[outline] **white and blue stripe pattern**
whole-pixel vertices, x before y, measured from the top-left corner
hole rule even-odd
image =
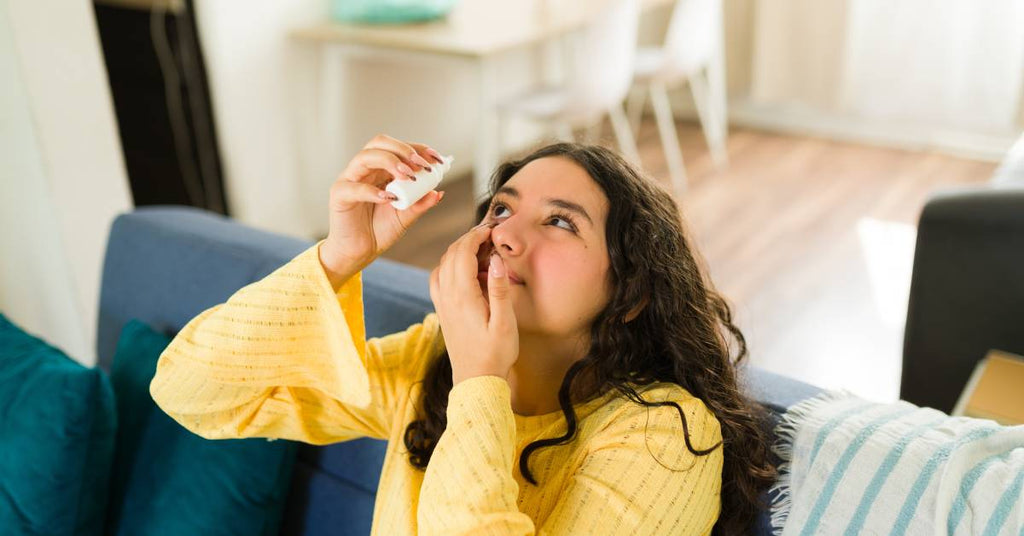
[[[903,401],[890,404],[873,403],[844,391],[832,391],[790,407],[775,432],[779,442],[773,448],[783,461],[779,483],[773,488],[772,525],[776,536],[843,535],[998,535],[1024,536],[1024,426],[1006,427],[989,420],[949,416],[937,410],[919,407]]]

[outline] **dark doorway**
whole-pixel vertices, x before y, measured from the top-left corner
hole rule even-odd
[[[97,0],[94,4],[131,189],[135,205],[173,204],[194,206],[228,215],[221,162],[218,150],[206,73],[191,0]]]

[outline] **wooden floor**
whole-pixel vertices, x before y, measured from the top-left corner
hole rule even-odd
[[[734,128],[728,142],[729,166],[720,171],[713,168],[698,124],[679,123],[680,139],[690,183],[680,205],[696,245],[706,260],[716,285],[731,302],[751,349],[750,363],[829,388],[842,388],[881,402],[898,399],[902,337],[916,220],[929,194],[937,189],[984,182],[996,165],[931,153],[906,151]],[[445,202],[424,217],[384,256],[426,268],[435,266],[446,247],[473,224],[471,181],[466,177],[445,182]],[[645,120],[637,140],[646,172],[668,185],[667,170],[654,122]]]

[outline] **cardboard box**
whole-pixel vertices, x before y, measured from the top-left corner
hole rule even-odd
[[[1003,425],[1017,425],[1024,424],[1024,357],[998,350],[992,350],[979,362],[958,401],[951,415],[991,419]]]

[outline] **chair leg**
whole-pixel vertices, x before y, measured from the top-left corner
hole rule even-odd
[[[626,105],[626,111],[630,126],[633,132],[638,135],[642,120],[642,114],[646,96],[648,89],[645,85],[634,85],[629,92]]]
[[[673,189],[677,196],[682,196],[687,188],[687,179],[682,152],[680,148],[674,119],[670,106],[666,88],[663,83],[658,82],[651,85],[651,96],[657,124],[668,166]]]
[[[617,104],[610,107],[608,111],[613,128],[619,147],[626,159],[638,166],[641,165],[639,154],[635,141],[629,126],[628,120],[621,104]]]
[[[715,148],[712,153],[713,157],[717,154],[717,162],[722,166],[727,165],[727,155],[726,144],[728,136],[728,107],[724,39],[721,31],[718,36],[718,43],[707,67],[707,72],[709,95],[712,102],[712,108],[715,112],[716,136]]]
[[[725,118],[721,116],[717,96],[713,95],[707,68],[696,71],[689,77],[689,81],[705,139],[714,164],[719,171],[727,165],[727,152],[725,148],[725,136],[724,132]]]

